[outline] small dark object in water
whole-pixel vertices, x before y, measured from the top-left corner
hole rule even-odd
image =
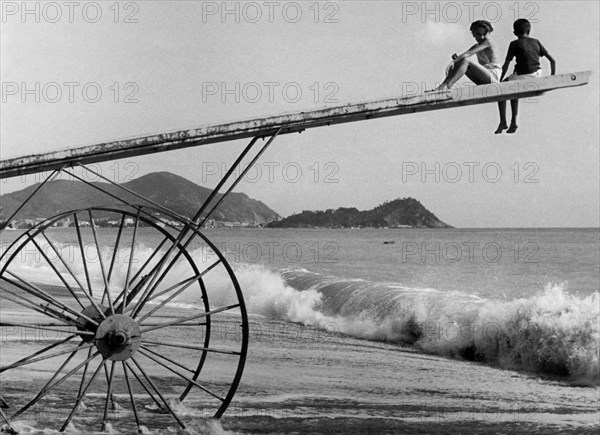
[[[383,244],[393,244],[396,242],[392,241],[384,241]]]

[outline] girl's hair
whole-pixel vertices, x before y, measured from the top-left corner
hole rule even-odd
[[[485,20],[480,20],[473,22],[470,27],[470,31],[472,32],[476,30],[477,28],[481,28],[485,29],[488,33],[493,31],[493,28],[490,22]]]

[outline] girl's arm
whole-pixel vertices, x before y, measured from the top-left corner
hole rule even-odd
[[[491,41],[486,40],[482,43],[473,45],[470,49],[459,55],[454,58],[455,62],[459,60],[473,55],[480,51],[490,48],[492,46],[490,42]]]

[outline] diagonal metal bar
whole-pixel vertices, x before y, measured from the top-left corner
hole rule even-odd
[[[202,221],[198,226],[201,227],[218,206],[243,178],[249,170],[272,143],[277,136],[278,136],[282,129],[279,127],[267,142],[255,156],[251,162],[246,166],[244,170],[237,178],[228,189],[221,197],[215,205],[206,215]],[[200,219],[200,214],[199,212],[194,220],[195,221]]]
[[[157,306],[136,321],[139,323],[141,322],[166,305],[169,302],[180,294],[201,278],[218,264],[222,261],[219,259],[212,264],[199,274],[194,277],[187,283],[186,284],[163,301]],[[156,294],[153,299],[161,295]],[[166,293],[166,289],[165,291],[160,293],[161,294]]]
[[[194,380],[184,375],[165,364],[154,357],[150,354],[146,352],[141,348],[137,350],[140,352],[140,353],[171,372],[177,375],[183,379],[187,382],[192,384],[199,388],[203,391],[212,396],[223,402],[225,399],[219,396],[208,389]]]
[[[170,215],[173,215],[185,222],[189,222],[188,218],[173,211],[137,193],[132,190],[127,188],[120,184],[118,184],[106,177],[99,173],[92,170],[86,166],[78,164],[78,166],[104,180],[118,188],[123,190],[132,195],[146,202],[151,204]],[[131,204],[121,199],[121,201],[131,206]]]
[[[134,205],[104,189],[95,184],[91,183],[83,178],[78,176],[71,172],[67,172],[66,169],[64,172],[68,174],[72,177],[95,189],[100,191],[105,194],[130,207],[135,207]],[[177,216],[179,220],[180,219],[189,224],[193,224],[190,220],[182,216],[181,217],[172,211],[163,207],[166,213],[173,216]],[[150,213],[146,211],[141,212],[154,220],[154,216]],[[110,181],[110,183],[116,185],[114,186],[120,187],[119,185],[114,183],[115,182]]]
[[[160,250],[165,243],[169,240],[166,236],[161,242],[155,249],[153,252],[142,266],[136,273],[131,280],[130,284],[132,284],[139,276],[145,268],[152,260]]]
[[[172,244],[168,251],[163,257],[161,261],[155,265],[153,269],[136,287],[134,291],[135,296],[141,291],[147,280],[148,276],[152,275],[152,279],[144,291],[143,295],[138,301],[132,314],[133,318],[141,309],[140,303],[149,295],[156,280],[162,268],[175,248],[186,236],[190,229],[186,227]],[[195,227],[195,222],[199,219],[204,210],[207,208],[223,186],[231,176],[246,155],[253,147],[259,138],[258,136],[253,138],[238,157],[232,166],[229,170],[213,190],[207,199],[200,208],[193,219],[194,223],[190,225]],[[159,283],[163,279],[165,275],[179,257],[177,254],[175,258],[171,263],[161,277]],[[191,242],[191,237],[189,238],[187,243]],[[188,246],[185,244],[184,248]]]
[[[57,175],[60,170],[56,169],[51,172],[51,173],[21,204],[10,216],[3,224],[0,224],[0,231],[5,229],[10,223],[13,219],[18,213],[31,199],[43,186]]]
[[[253,147],[257,141],[261,137],[255,136],[245,148],[235,161],[231,167],[213,190],[207,199],[195,215],[192,220],[195,221],[199,220],[202,213],[206,210],[223,186],[231,176],[243,160],[243,159]]]
[[[177,242],[172,245],[168,253],[159,265],[143,295],[138,301],[136,308],[131,315],[134,317],[140,312],[147,300],[152,294],[178,259],[182,252],[178,252],[162,274],[157,280],[159,274],[168,257],[175,247],[175,245],[184,239],[191,230],[186,227],[177,238]],[[228,180],[237,166],[254,145],[259,137],[255,137],[246,148],[220,182],[215,188],[207,200],[193,218],[194,222],[198,222],[201,218],[202,214],[217,193]],[[208,217],[214,211],[245,175],[250,168],[270,145],[281,131],[279,127],[268,141],[232,184],[206,216],[198,228],[202,226]],[[183,245],[184,249],[191,243],[194,234],[192,234]]]

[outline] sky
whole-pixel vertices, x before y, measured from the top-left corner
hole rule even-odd
[[[475,42],[469,31],[470,22],[486,18],[494,27],[492,38],[503,61],[516,17],[532,21],[532,37],[538,38],[557,61],[557,74],[593,70],[588,86],[554,91],[521,104],[520,127],[516,135],[493,135],[499,119],[495,103],[336,125],[279,137],[235,190],[260,200],[284,217],[305,210],[352,207],[364,210],[396,198],[415,197],[444,222],[462,228],[507,227],[600,227],[599,87],[600,19],[598,1],[480,2],[286,1],[232,2],[192,1],[22,2],[2,1],[0,60],[2,91],[0,111],[0,155],[2,159],[138,136],[283,113],[401,96],[431,88],[442,81],[452,53],[465,51]],[[171,171],[205,187],[214,187],[248,141],[242,140],[108,162],[92,167],[114,181],[122,182],[156,171]],[[41,179],[32,175],[0,181],[2,193],[18,190]],[[545,74],[549,74],[549,62],[541,60]],[[465,77],[457,85],[468,85]]]

